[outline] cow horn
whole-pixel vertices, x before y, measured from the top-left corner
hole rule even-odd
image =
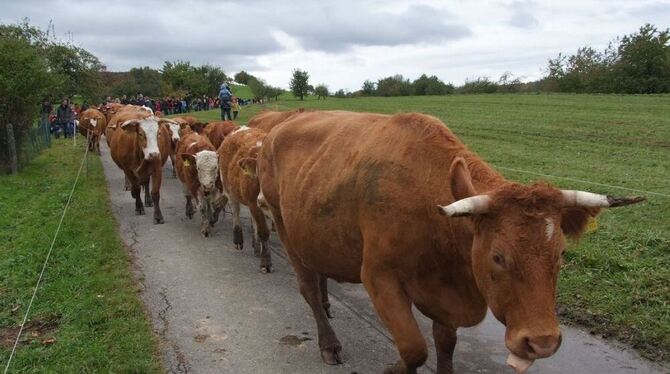
[[[573,190],[562,190],[565,201],[564,207],[591,207],[596,208],[619,207],[637,203],[645,200],[645,196],[612,197],[614,196],[597,194],[583,191]]]
[[[474,214],[482,214],[488,211],[491,199],[488,195],[477,195],[462,199],[457,201],[447,206],[437,206],[440,213],[453,217],[466,216]]]

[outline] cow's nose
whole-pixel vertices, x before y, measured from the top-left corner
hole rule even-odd
[[[536,336],[528,336],[524,338],[524,347],[527,353],[528,358],[533,359],[539,359],[552,356],[560,347],[562,341],[562,337],[560,333],[555,334]]]
[[[160,155],[160,153],[158,152],[150,152],[149,155],[148,159],[158,158]]]

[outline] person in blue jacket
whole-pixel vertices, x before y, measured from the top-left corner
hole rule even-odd
[[[233,96],[231,91],[226,82],[222,83],[220,88],[219,95],[221,111],[221,120],[232,120],[231,112],[232,102],[232,98]]]

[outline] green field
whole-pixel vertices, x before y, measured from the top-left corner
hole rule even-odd
[[[302,103],[285,95],[277,102],[243,107],[239,119],[242,124],[263,109],[287,110],[296,108],[346,110],[384,113],[421,112],[439,117],[468,145],[509,179],[521,182],[546,180],[562,188],[621,195],[642,194],[649,200],[639,206],[605,211],[599,216],[597,231],[584,236],[580,243],[570,245],[560,282],[559,301],[563,321],[584,326],[590,331],[628,343],[649,358],[667,363],[670,359],[670,96],[643,96],[530,94],[526,95],[462,95],[431,97],[362,98],[317,100],[312,97]],[[219,119],[218,110],[194,114],[205,120]]]
[[[83,171],[32,308],[10,371],[14,373],[162,373],[156,339],[137,295],[139,290],[130,271],[131,262],[117,233],[117,226],[112,213],[101,162],[97,156],[90,155],[88,173]],[[55,140],[52,147],[44,151],[17,176],[0,176],[0,296],[0,366],[4,370],[20,323],[24,315],[84,153],[83,140],[75,150],[70,141]]]

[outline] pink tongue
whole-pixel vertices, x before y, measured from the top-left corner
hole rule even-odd
[[[510,353],[507,359],[507,365],[514,369],[517,374],[524,374],[532,364],[533,364],[534,360],[528,360],[517,356],[512,353]]]

